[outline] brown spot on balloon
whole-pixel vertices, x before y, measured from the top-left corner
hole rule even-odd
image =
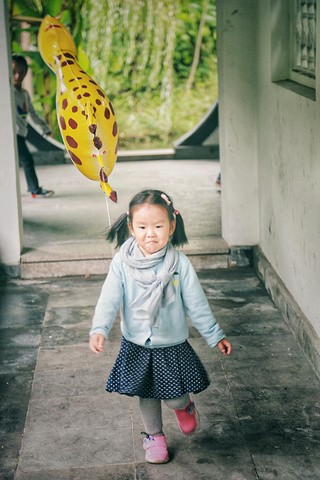
[[[68,81],[71,82],[75,81],[75,79],[73,78]]]
[[[61,60],[62,56],[60,53],[56,58],[57,60]]]
[[[102,103],[100,99],[96,99],[96,103],[97,105],[101,105]]]
[[[78,87],[74,87],[73,90],[74,91],[78,90],[80,88]]]
[[[118,131],[117,126],[117,122],[114,122],[113,126],[113,130],[112,132],[113,136],[116,136]]]
[[[67,108],[68,104],[68,100],[65,98],[64,100],[63,98],[62,105],[62,109],[66,110],[65,109]]]
[[[87,85],[82,85],[82,88],[88,88]]]
[[[68,122],[69,126],[73,129],[76,129],[78,126],[77,122],[74,119],[70,118]]]
[[[81,99],[82,97],[82,95],[80,93],[77,97],[77,99]]]
[[[75,113],[78,111],[78,107],[77,106],[73,106],[72,108],[72,112]]]
[[[66,64],[70,65],[74,64],[74,61],[70,60],[68,60],[67,59]]]
[[[99,89],[97,89],[97,93],[103,98],[105,98],[105,96],[104,92],[103,92]]]
[[[64,61],[61,63],[61,67],[65,67],[67,65],[67,61]]]
[[[66,124],[65,120],[63,116],[60,116],[59,121],[60,121],[60,125],[63,130],[66,130]]]
[[[96,134],[95,133],[97,129],[97,125],[93,124],[92,124],[90,125],[89,126],[89,130],[92,134]]]
[[[74,56],[73,55],[69,53],[66,53],[64,54],[66,58],[69,58],[74,59]]]
[[[110,111],[106,106],[105,110],[104,115],[106,119],[110,119]]]
[[[100,138],[96,136],[93,139],[93,143],[95,147],[99,150],[102,148],[102,142]]]
[[[83,78],[81,77],[77,77],[78,80],[81,80]]]
[[[82,95],[85,97],[90,97],[90,93],[86,92]]]
[[[109,104],[112,114],[115,115],[114,110],[110,101]]]
[[[101,167],[99,174],[100,178],[100,179],[103,183],[107,183],[108,181],[108,177],[107,175]]]
[[[68,152],[73,162],[78,165],[82,165],[82,162],[81,161],[72,151],[68,150]]]
[[[78,72],[86,74],[86,72],[82,70],[81,70]]]
[[[95,114],[97,109],[96,108],[94,105],[93,108],[94,114]]]
[[[76,148],[78,147],[78,143],[76,141],[73,137],[67,135],[66,138],[67,143],[68,143],[71,148]]]
[[[96,85],[98,84],[94,81],[90,79],[89,82],[95,85]]]
[[[115,203],[117,203],[117,193],[115,191],[111,191],[110,195],[109,196],[110,199]]]

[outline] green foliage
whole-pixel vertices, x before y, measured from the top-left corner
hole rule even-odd
[[[100,84],[114,104],[118,121],[120,136],[120,148],[164,147],[180,136],[195,125],[213,102],[217,94],[216,28],[215,0],[210,2],[204,27],[199,61],[192,90],[187,100],[184,96],[187,80],[190,74],[203,6],[203,0],[92,0],[9,0],[9,9],[14,13],[11,22],[12,50],[17,53],[22,51],[20,45],[21,23],[15,20],[15,15],[32,17],[36,20],[28,27],[31,37],[31,48],[25,55],[30,58],[34,79],[35,105],[50,123],[55,137],[60,137],[55,114],[55,76],[43,61],[37,49],[37,34],[40,19],[46,14],[57,16],[73,35],[78,51],[78,60],[82,68]]]
[[[48,14],[54,16],[58,16],[60,13],[62,8],[63,0],[29,0],[31,1],[23,0],[14,0],[14,14],[21,17],[36,18],[40,19]]]

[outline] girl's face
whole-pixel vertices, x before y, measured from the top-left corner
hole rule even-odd
[[[175,229],[176,221],[170,222],[167,211],[163,206],[146,203],[141,205],[134,207],[132,213],[132,223],[128,225],[131,233],[135,238],[140,249],[145,256],[148,256],[162,249],[166,245],[169,240],[170,235],[172,235]]]

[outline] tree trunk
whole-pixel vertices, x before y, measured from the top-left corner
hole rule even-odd
[[[205,20],[210,0],[204,0],[203,7],[202,15],[199,27],[197,39],[195,48],[193,61],[186,87],[185,96],[188,96],[192,86],[194,79],[199,60],[200,54],[200,50],[202,41],[203,31],[205,23]]]

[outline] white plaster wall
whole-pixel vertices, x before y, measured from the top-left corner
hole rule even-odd
[[[283,26],[280,4],[283,8],[285,2],[260,0],[258,54],[258,157],[260,218],[260,246],[268,259],[320,336],[320,126],[319,121],[320,91],[317,85],[317,102],[270,82],[275,72],[271,70],[271,66],[276,64],[280,51],[283,28],[279,28],[279,38],[277,43],[277,33],[274,29]],[[320,23],[318,18],[317,47],[320,52]],[[273,29],[273,42],[269,41]],[[317,75],[319,86],[320,70]]]
[[[316,102],[273,83],[272,80],[285,79],[288,59],[288,14],[289,0],[217,0],[218,52],[221,169],[222,173],[222,215],[223,235],[228,243],[246,246],[257,243],[320,337],[320,99],[320,9],[318,9]]]
[[[0,0],[0,89],[1,93],[0,98],[0,110],[2,113],[0,117],[0,143],[1,147],[0,156],[0,169],[1,173],[0,178],[0,263],[12,266],[19,265],[22,245],[22,222],[18,168],[16,163],[14,125],[14,121],[12,107],[14,101],[10,87],[10,73],[9,66],[11,62],[8,57],[9,48],[8,39],[8,23],[7,6],[5,0]]]
[[[257,96],[256,65],[257,59],[256,34],[257,0],[240,0],[217,0],[217,39],[218,61],[220,153],[222,182],[222,233],[224,238],[231,246],[240,245],[254,245],[259,243],[259,220],[257,174]]]

